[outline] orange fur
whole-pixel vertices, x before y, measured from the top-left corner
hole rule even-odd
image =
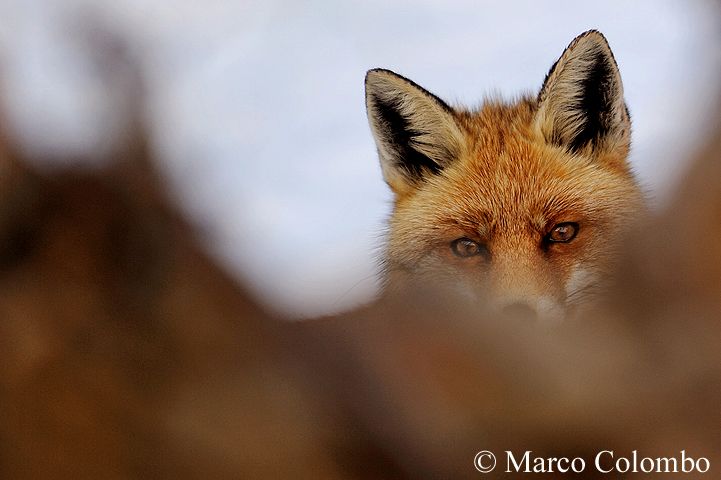
[[[407,137],[417,139],[417,130],[430,137],[435,133],[412,117],[399,120],[384,97],[376,97],[372,84],[368,89],[369,118],[379,147],[385,177],[395,194],[394,210],[389,223],[386,256],[387,285],[392,285],[419,278],[453,286],[498,308],[521,303],[547,320],[559,320],[574,307],[585,303],[603,283],[615,255],[615,247],[643,210],[643,197],[627,163],[630,125],[623,101],[620,78],[604,38],[597,32],[588,32],[574,41],[551,71],[539,98],[524,97],[514,102],[488,100],[477,110],[453,108],[451,117],[464,138],[459,147],[455,138],[444,151],[449,151],[452,158],[420,157],[437,172],[421,165],[420,174],[402,162],[418,152],[397,146]],[[583,78],[567,78],[573,72],[573,58],[587,55],[586,64],[600,58],[618,90],[606,93],[599,117],[603,123],[596,134],[593,129],[595,119],[585,120],[582,115],[594,116],[593,97],[585,103],[572,95],[594,93]],[[448,246],[457,238],[467,238],[486,248],[486,254],[459,259]],[[578,225],[577,236],[567,243],[550,243],[544,240],[555,225],[571,221]],[[403,78],[386,71],[370,71],[369,77],[384,75],[388,82],[406,82],[422,91],[413,95],[423,98],[423,115],[427,115],[429,94]],[[585,91],[554,93],[557,77],[564,81],[563,89],[575,81]],[[585,127],[591,140],[572,149],[568,143]],[[403,108],[411,110],[414,97],[403,98]],[[562,116],[567,130],[553,133],[560,123],[557,117]],[[443,128],[432,141],[444,146]],[[449,108],[438,99],[440,111]],[[568,118],[575,118],[578,123],[570,126]],[[387,151],[395,151],[394,157],[384,156]],[[579,112],[569,111],[580,104]],[[437,118],[427,124],[440,124]],[[609,85],[603,76],[602,86]]]

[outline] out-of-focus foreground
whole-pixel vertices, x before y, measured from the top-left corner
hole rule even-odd
[[[710,472],[688,474],[684,478],[716,478],[721,468],[721,226],[721,132],[718,128],[670,207],[629,243],[618,290],[597,314],[550,332],[506,319],[484,318],[455,301],[423,291],[387,298],[351,314],[300,323],[282,323],[266,313],[200,249],[192,232],[169,202],[142,129],[132,129],[104,170],[37,173],[7,135],[2,138],[0,167],[0,478],[476,478],[473,457],[480,450],[585,458],[588,464],[582,478],[604,478],[592,466],[593,455],[604,449],[629,458],[633,450],[650,457],[679,456],[681,452],[710,459]],[[512,478],[500,456],[493,478]]]

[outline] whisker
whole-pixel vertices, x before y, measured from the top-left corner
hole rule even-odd
[[[601,286],[597,283],[591,283],[576,289],[566,295],[566,303],[572,305],[580,302],[592,296],[597,295],[602,291]]]
[[[351,293],[355,289],[364,282],[377,277],[377,274],[370,274],[360,279],[355,283],[352,286],[339,296],[335,300],[332,305],[335,307]]]

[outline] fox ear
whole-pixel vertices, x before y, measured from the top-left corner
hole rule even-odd
[[[623,97],[623,88],[618,67],[605,37],[599,31],[591,30],[580,35],[574,39],[548,73],[538,97],[537,125],[548,142],[565,147],[574,152],[582,151],[597,156],[603,153],[617,153],[625,159],[630,145],[630,118]]]
[[[367,115],[379,154],[382,169],[385,180],[396,194],[403,194],[415,187],[426,177],[439,172],[458,156],[463,140],[463,136],[452,109],[440,99],[411,81],[388,70],[376,69],[368,71],[365,79]]]

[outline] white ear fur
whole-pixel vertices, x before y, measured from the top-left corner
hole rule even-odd
[[[627,153],[630,142],[630,120],[623,96],[623,86],[617,65],[605,37],[599,32],[591,30],[574,39],[548,73],[538,97],[539,109],[536,116],[536,124],[548,142],[567,147],[570,151],[587,151],[592,153],[609,152]]]
[[[388,70],[376,69],[368,72],[366,76],[366,105],[369,122],[379,154],[383,174],[386,181],[396,193],[401,193],[418,184],[426,175],[437,173],[457,156],[463,142],[463,136],[450,107],[437,97],[409,80]]]

